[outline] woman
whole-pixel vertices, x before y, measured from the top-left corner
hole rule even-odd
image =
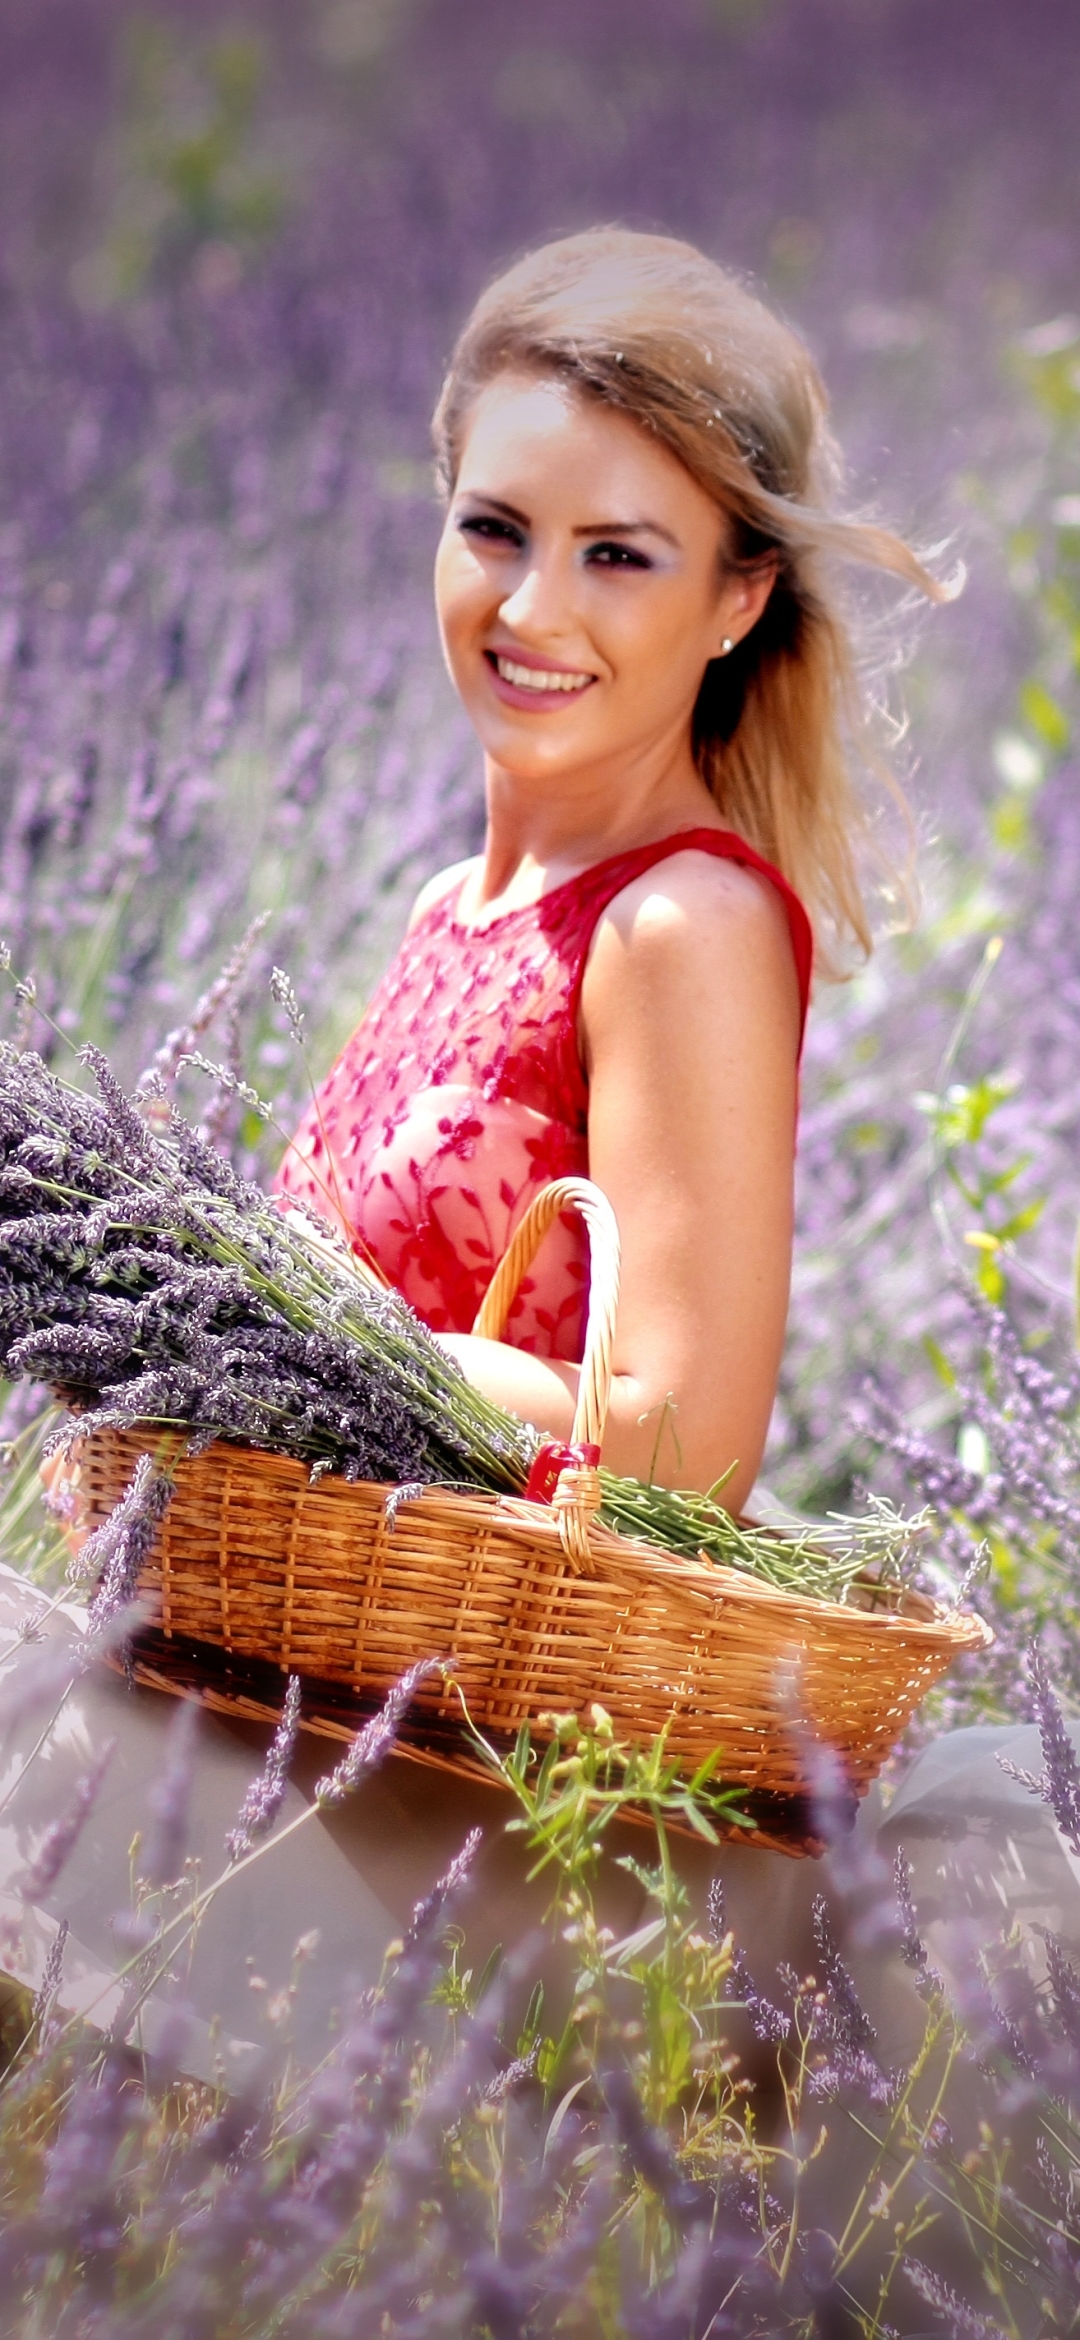
[[[436,600],[447,667],[484,749],[488,824],[482,855],[441,873],[422,891],[402,948],[293,1142],[278,1187],[334,1219],[407,1297],[486,1394],[560,1439],[569,1434],[580,1359],[587,1269],[580,1231],[568,1224],[549,1234],[500,1343],[470,1333],[485,1286],[530,1198],[552,1176],[587,1172],[612,1200],[623,1241],[623,1279],[605,1460],[618,1471],[706,1489],[726,1474],[723,1499],[737,1512],[747,1501],[764,1446],[783,1342],[790,1269],[797,1071],[816,929],[819,965],[870,944],[855,865],[864,825],[850,766],[862,723],[835,568],[843,556],[891,570],[936,600],[944,592],[896,537],[839,517],[823,387],[800,341],[731,278],[686,244],[607,229],[551,244],[522,261],[483,295],[460,340],[436,410],[434,439],[448,510],[436,562]]]
[[[470,1332],[488,1280],[533,1194],[554,1176],[586,1170],[612,1200],[622,1234],[623,1276],[606,1458],[616,1470],[706,1489],[719,1479],[734,1510],[746,1505],[764,1446],[783,1339],[790,1267],[797,1068],[814,954],[827,972],[870,941],[855,865],[866,827],[854,777],[864,726],[836,569],[844,558],[886,569],[936,600],[944,592],[897,538],[839,516],[823,388],[799,340],[711,261],[677,241],[606,230],[546,246],[491,286],[465,327],[436,411],[436,444],[447,506],[435,581],[446,662],[484,750],[488,820],[483,854],[434,878],[421,895],[401,949],[288,1152],[278,1187],[333,1219],[415,1306],[482,1389],[559,1439],[570,1433],[581,1350],[587,1264],[578,1226],[560,1223],[546,1238],[500,1343]],[[245,2038],[246,1950],[278,1980],[284,1929],[322,1931],[322,1955],[307,1964],[307,2039],[316,2038],[350,1968],[366,1976],[475,1818],[489,1823],[479,1929],[505,1944],[527,1923],[520,1865],[499,1793],[396,1762],[339,1815],[322,1816],[261,1868],[201,1939],[189,1987],[198,2014]],[[122,1741],[79,1851],[43,1904],[46,1919],[70,1912],[86,1973],[107,1967],[137,1800],[167,1702],[94,1678],[71,1696],[50,1768],[79,1776],[106,1735]],[[813,1874],[798,1864],[734,1849],[725,1861],[730,1919],[748,1942],[760,1931],[802,1968]],[[250,1730],[207,1721],[201,1749],[193,1850],[210,1874],[242,1771],[256,1761]],[[5,1806],[0,1870],[18,1874],[44,1816],[29,1784]],[[25,1632],[35,1595],[14,1580],[0,1585],[0,1644]],[[640,1888],[613,1865],[606,1913],[619,1932],[635,1924]],[[325,1750],[299,1750],[294,1797],[324,1768]]]

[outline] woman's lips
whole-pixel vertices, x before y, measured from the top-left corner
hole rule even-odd
[[[596,677],[582,671],[547,665],[531,654],[519,656],[497,651],[486,651],[484,655],[496,694],[504,703],[531,711],[555,711],[581,697]]]

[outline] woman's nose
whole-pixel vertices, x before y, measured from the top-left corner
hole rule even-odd
[[[549,639],[569,630],[573,617],[568,581],[560,564],[553,561],[538,561],[535,556],[515,589],[500,606],[500,617],[506,625],[523,639],[528,635]]]

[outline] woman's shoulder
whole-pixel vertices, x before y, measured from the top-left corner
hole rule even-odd
[[[598,926],[598,936],[605,923],[618,933],[622,946],[638,953],[671,950],[705,939],[715,946],[729,939],[742,947],[759,937],[765,950],[772,936],[787,944],[790,920],[785,899],[771,875],[732,854],[722,857],[696,845],[674,852],[629,879],[609,901]]]
[[[437,873],[424,884],[415,901],[408,921],[407,932],[411,932],[423,917],[449,893],[458,889],[466,875],[476,867],[478,856],[472,856],[461,860]]]
[[[754,994],[766,1013],[789,1010],[802,1022],[789,907],[770,875],[736,859],[689,847],[671,855],[634,877],[610,899],[594,931],[582,999],[585,1021],[604,1020],[607,1007],[617,1013],[633,991],[661,1021],[666,1011],[684,1014],[688,1003],[688,987],[696,995],[737,991],[745,1010]]]

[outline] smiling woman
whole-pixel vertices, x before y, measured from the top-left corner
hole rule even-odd
[[[556,1437],[569,1436],[579,1375],[586,1269],[578,1231],[561,1222],[548,1235],[498,1343],[470,1331],[489,1276],[538,1187],[554,1176],[587,1173],[612,1200],[623,1239],[623,1284],[605,1459],[619,1471],[705,1489],[722,1477],[733,1509],[746,1505],[763,1449],[782,1348],[790,1269],[797,1072],[815,932],[824,965],[870,939],[855,866],[864,820],[853,770],[864,723],[834,570],[841,558],[870,563],[941,599],[941,588],[897,537],[842,517],[819,377],[797,338],[710,261],[674,241],[605,229],[531,254],[486,293],[466,326],[438,405],[434,436],[448,507],[435,570],[444,655],[484,753],[488,829],[482,855],[435,878],[419,898],[404,945],[292,1144],[279,1185],[336,1220],[414,1304],[483,1390]]]
[[[572,792],[584,827],[597,817],[594,791],[608,799],[616,770],[629,834],[637,834],[637,778],[658,763],[690,780],[695,814],[702,794],[687,718],[709,662],[728,653],[760,616],[776,578],[775,556],[747,568],[732,567],[726,517],[675,456],[626,417],[597,403],[585,404],[569,384],[507,372],[480,392],[472,414],[436,568],[436,591],[446,651],[456,685],[490,756],[543,773],[573,773]],[[554,725],[531,720],[540,714],[558,717]],[[522,725],[504,707],[531,719]]]

